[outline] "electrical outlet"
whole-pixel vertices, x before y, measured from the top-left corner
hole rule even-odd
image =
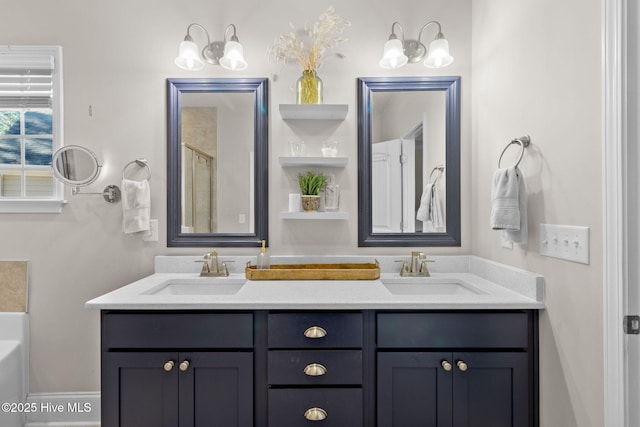
[[[503,248],[512,250],[513,248],[513,241],[509,240],[506,238],[505,237],[505,233],[503,232],[501,232],[501,236],[502,246]]]
[[[547,256],[585,264],[589,264],[589,227],[545,224],[540,224],[540,255]]]
[[[245,214],[239,214],[239,224],[244,224],[246,219]]]
[[[156,219],[151,219],[150,222],[150,229],[147,233],[143,235],[142,240],[148,242],[156,242],[159,240],[158,227],[158,220]]]

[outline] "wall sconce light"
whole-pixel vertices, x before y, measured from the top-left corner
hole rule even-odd
[[[405,39],[403,27],[397,22],[393,22],[391,33],[388,40],[385,44],[383,57],[378,64],[383,68],[388,69],[393,69],[401,67],[408,62],[413,63],[423,60],[427,56],[424,62],[425,66],[431,68],[440,68],[448,66],[453,62],[453,58],[449,52],[449,45],[441,31],[441,24],[437,21],[429,21],[420,30],[417,40],[409,39]],[[421,37],[424,30],[431,24],[437,25],[438,31],[428,50],[421,41]],[[394,30],[396,24],[402,32],[402,38],[399,40]]]
[[[224,40],[211,42],[208,32],[201,24],[193,23],[188,26],[187,33],[184,39],[180,44],[179,53],[175,60],[175,64],[182,69],[195,71],[200,70],[205,66],[203,60],[212,65],[220,65],[226,69],[235,70],[242,70],[246,69],[248,65],[243,56],[243,48],[236,35],[236,28],[234,24],[227,25],[224,35]],[[198,51],[198,47],[191,36],[190,31],[193,25],[203,30],[207,37],[207,44],[202,50],[200,54]],[[230,30],[234,31],[229,39],[228,36]]]

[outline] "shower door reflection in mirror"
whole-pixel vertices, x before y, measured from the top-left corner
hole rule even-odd
[[[253,200],[253,167],[252,163],[254,127],[253,122],[246,117],[252,117],[254,106],[254,96],[250,93],[184,93],[182,97],[181,120],[183,202],[182,207],[182,233],[252,233],[254,225],[252,210]]]
[[[204,78],[200,79],[167,79],[168,138],[167,167],[167,246],[198,247],[254,247],[268,238],[268,81],[264,78]]]

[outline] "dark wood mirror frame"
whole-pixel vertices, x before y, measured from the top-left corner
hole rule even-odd
[[[167,79],[168,146],[167,157],[167,247],[247,247],[258,246],[263,239],[268,241],[268,78],[203,78],[201,79]],[[181,233],[182,218],[181,205],[181,167],[182,161],[181,138],[181,93],[201,93],[222,92],[227,93],[242,92],[255,94],[254,123],[254,202],[254,216],[255,220],[253,233]]]
[[[460,181],[460,76],[441,76],[436,77],[393,77],[357,78],[358,135],[358,247],[389,246],[461,246]],[[445,163],[446,189],[446,231],[435,233],[372,233],[372,127],[371,110],[373,93],[384,91],[392,92],[405,91],[445,91],[446,135],[446,159]]]

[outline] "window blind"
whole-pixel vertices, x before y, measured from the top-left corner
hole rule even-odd
[[[0,52],[0,108],[52,108],[53,76],[55,70],[55,59],[52,55],[33,53],[22,53]]]

